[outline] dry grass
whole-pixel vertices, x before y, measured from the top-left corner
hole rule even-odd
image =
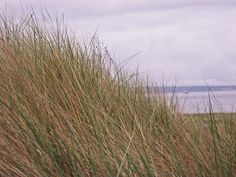
[[[154,96],[145,90],[136,74],[132,78],[110,59],[108,52],[101,47],[94,37],[88,45],[80,43],[59,21],[54,28],[49,27],[33,15],[22,18],[16,22],[11,18],[1,16],[0,25],[0,157],[0,176],[188,176],[236,176],[236,127],[234,114],[224,114],[215,118],[214,114],[209,113],[203,118],[188,116],[178,113],[175,103],[169,104],[166,100],[165,96],[161,94]]]

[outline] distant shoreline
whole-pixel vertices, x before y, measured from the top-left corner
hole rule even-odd
[[[222,91],[236,91],[236,86],[234,85],[223,85],[221,86],[175,86],[169,86],[159,87],[161,86],[153,87],[149,87],[148,90],[149,88],[151,92],[166,92],[164,93],[173,92],[179,93],[182,92],[187,92],[185,93],[192,92],[205,92]]]

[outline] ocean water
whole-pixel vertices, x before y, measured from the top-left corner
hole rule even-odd
[[[176,93],[177,98],[178,100],[180,112],[181,111],[185,113],[202,113],[209,112],[210,108],[214,112],[236,112],[236,92],[235,90],[233,91],[222,91],[202,92],[182,92]],[[167,96],[170,97],[172,93],[167,93]]]

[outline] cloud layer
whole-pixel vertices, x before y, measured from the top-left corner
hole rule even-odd
[[[219,0],[194,0],[190,1],[184,0],[165,0],[160,1],[150,0],[145,1],[137,0],[124,1],[124,0],[114,1],[102,0],[94,1],[90,0],[84,1],[69,0],[67,1],[51,0],[46,2],[32,1],[21,1],[21,7],[27,6],[29,2],[36,8],[44,4],[51,13],[64,13],[66,21],[73,26],[77,26],[79,32],[86,34],[93,33],[99,25],[99,36],[115,55],[118,60],[122,60],[140,51],[140,54],[131,60],[127,67],[135,67],[138,63],[140,72],[149,73],[155,78],[165,77],[169,79],[173,79],[177,77],[178,83],[182,85],[190,85],[205,84],[205,80],[210,84],[236,84],[236,22],[234,18],[236,15],[236,1],[232,0],[225,1]],[[0,1],[0,8],[3,8],[6,1]],[[12,4],[16,1],[11,1]]]

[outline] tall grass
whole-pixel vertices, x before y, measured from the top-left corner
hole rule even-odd
[[[174,102],[169,103],[163,94],[154,95],[143,86],[139,80],[138,76],[127,73],[112,60],[107,52],[94,37],[88,44],[81,43],[62,23],[58,22],[52,27],[53,23],[47,24],[40,20],[33,14],[15,20],[2,14],[0,24],[0,172],[0,176],[164,176],[236,176],[236,127],[234,114],[212,114],[200,115],[196,117],[179,113]]]

